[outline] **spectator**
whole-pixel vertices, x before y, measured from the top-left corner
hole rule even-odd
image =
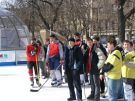
[[[86,60],[86,55],[87,45],[83,42],[81,40],[80,34],[81,35],[79,32],[77,32],[74,34],[75,44],[75,45],[79,45],[77,46],[81,47],[81,49],[83,53],[83,66],[80,70],[80,76],[81,84],[82,84],[86,81],[87,83],[88,79],[86,74],[85,76],[86,72],[85,74],[86,70],[86,63],[85,58]]]
[[[110,38],[107,43],[107,46],[109,54],[107,59],[102,69],[102,73],[105,72],[107,73],[108,83],[107,81],[108,85],[107,83],[108,88],[109,100],[110,101],[117,101],[118,97],[120,92],[119,92],[122,85],[120,84],[122,84],[121,81],[122,81],[121,78],[121,69],[123,61],[123,56],[124,52],[122,48],[118,46],[117,47],[117,43],[115,39],[114,38]]]
[[[127,40],[126,39],[123,43],[123,46],[126,53],[125,54],[124,65],[123,63],[122,70],[122,75],[123,79],[124,91],[125,99],[128,101],[133,101],[133,81],[135,78],[135,74],[134,76],[135,70],[134,66],[135,68],[135,58],[134,60],[135,56],[135,51],[131,48],[133,48],[131,42]]]
[[[101,49],[96,46],[96,43],[95,45],[90,37],[88,37],[87,40],[87,44],[89,48],[88,50],[87,57],[88,55],[87,60],[88,60],[87,63],[88,69],[87,69],[90,75],[90,76],[91,92],[89,96],[87,98],[88,100],[92,100],[94,99],[96,101],[100,101],[100,87],[99,72],[100,70],[104,64],[105,59],[106,59],[104,54]]]
[[[74,86],[76,88],[77,92],[76,91],[77,95],[77,101],[82,101],[82,91],[80,81],[80,75],[79,71],[81,67],[82,69],[82,61],[83,57],[81,49],[79,46],[75,45],[75,40],[74,38],[70,38],[69,41],[69,48],[66,48],[65,52],[66,56],[65,54],[65,61],[66,59],[65,64],[66,68],[65,66],[65,71],[67,75],[68,87],[69,87],[70,97],[69,96],[68,101],[76,100],[76,95],[74,90]]]
[[[41,75],[44,80],[46,77],[45,65],[44,60],[45,60],[44,53],[45,55],[44,50],[42,44],[40,40],[37,40],[37,44],[39,48],[40,46],[40,52],[38,58],[38,65],[41,70]]]
[[[107,52],[103,45],[100,43],[100,38],[98,36],[94,36],[93,39],[93,43],[95,43],[97,47],[101,49],[107,59]],[[105,84],[104,80],[105,82],[104,78],[104,76],[101,80],[100,78],[100,85],[101,93],[102,95],[105,91]]]

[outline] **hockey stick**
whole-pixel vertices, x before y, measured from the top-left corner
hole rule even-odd
[[[38,56],[36,54],[36,64],[37,74],[37,78],[39,82],[40,79],[39,69],[38,60]]]
[[[47,82],[51,76],[54,72],[52,72],[45,82],[41,85],[39,89],[30,89],[31,92],[38,92],[41,88],[42,90],[42,88]],[[60,68],[61,64],[59,65],[58,66],[56,69],[57,70]]]

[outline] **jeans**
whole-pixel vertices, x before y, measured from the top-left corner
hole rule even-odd
[[[93,95],[95,100],[98,101],[100,100],[100,82],[99,75],[96,75],[90,74],[90,78],[91,88],[91,95]]]
[[[127,101],[125,100],[124,91],[123,79],[120,79],[121,83],[120,85],[121,85],[119,89],[118,99],[119,98],[123,98],[123,101]]]
[[[108,78],[108,89],[109,97],[109,101],[119,101],[117,100],[118,98],[119,93],[121,93],[120,90],[120,89],[122,85],[121,79],[118,79],[116,80]]]

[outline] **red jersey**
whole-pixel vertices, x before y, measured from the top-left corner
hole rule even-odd
[[[49,46],[49,57],[52,57],[58,54],[59,54],[59,48],[58,43],[50,43]]]
[[[37,57],[38,57],[40,51],[40,47],[35,47],[31,44],[30,44],[28,45],[27,45],[26,49],[27,61],[37,61]],[[37,54],[33,55],[31,54],[32,50],[33,52],[35,49],[36,53]]]

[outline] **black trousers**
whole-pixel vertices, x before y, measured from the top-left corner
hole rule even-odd
[[[101,80],[100,78],[100,85],[101,93],[104,93],[105,89],[105,84],[104,79]]]
[[[74,70],[68,69],[67,71],[66,69],[67,79],[69,89],[70,95],[71,98],[75,98],[76,100],[75,89],[76,88],[77,95],[77,99],[82,99],[82,91],[80,81],[80,75],[79,70],[73,69]]]
[[[27,64],[28,69],[34,69],[35,75],[38,75],[39,71],[38,63],[35,61],[28,61]]]

